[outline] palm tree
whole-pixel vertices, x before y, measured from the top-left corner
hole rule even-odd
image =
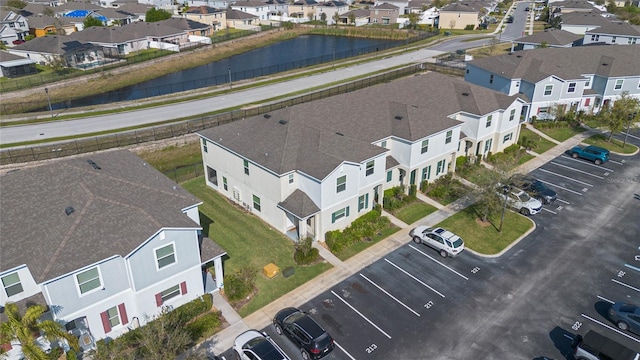
[[[35,305],[28,307],[22,316],[18,307],[15,303],[7,303],[4,310],[7,318],[7,321],[0,324],[0,343],[5,343],[14,341],[20,343],[23,355],[28,360],[48,360],[49,357],[36,341],[36,337],[41,334],[44,338],[50,342],[62,340],[66,340],[75,351],[79,351],[78,339],[74,336],[66,331],[62,325],[52,320],[39,320],[46,311],[46,307],[41,305]]]

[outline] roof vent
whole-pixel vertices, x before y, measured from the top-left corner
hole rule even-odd
[[[404,118],[402,116],[398,115],[397,114],[394,118],[397,120],[401,120]]]
[[[517,55],[517,58],[522,58],[522,55]]]
[[[270,114],[264,114],[264,118],[268,119],[272,117],[271,116]]]
[[[279,124],[283,125],[287,124],[287,120],[281,119],[280,121],[279,119]]]
[[[468,96],[471,95],[467,92],[464,92],[463,91],[462,96]]]
[[[88,161],[87,159],[87,163],[89,163],[94,169],[98,170],[102,169],[101,168],[98,164],[93,161],[94,160],[89,159]]]
[[[336,132],[336,134],[340,136],[344,136],[344,134],[339,132]]]
[[[65,212],[67,216],[68,216],[74,212],[75,212],[75,209],[71,206],[69,206],[65,208]]]
[[[602,63],[602,66],[607,66],[610,64],[606,63]]]

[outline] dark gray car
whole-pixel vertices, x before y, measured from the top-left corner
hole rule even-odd
[[[557,199],[557,193],[553,190],[547,187],[544,183],[532,177],[528,176],[515,176],[512,180],[512,185],[525,191],[532,197],[537,199],[544,204],[549,204],[553,202]]]

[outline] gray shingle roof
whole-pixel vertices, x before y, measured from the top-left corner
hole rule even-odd
[[[42,29],[48,26],[55,26],[57,21],[62,25],[70,25],[68,18],[64,17],[55,18],[50,16],[42,15],[31,15],[26,17],[29,25],[29,28],[34,29]]]
[[[98,5],[94,4],[90,2],[82,1],[70,1],[62,4],[53,8],[54,12],[59,13],[64,12],[64,13],[75,10],[97,10],[102,8]]]
[[[171,19],[149,23],[139,21],[127,24],[123,26],[107,27],[94,26],[78,32],[73,33],[69,36],[75,39],[83,40],[89,42],[114,44],[125,43],[131,41],[143,39],[147,37],[164,37],[175,36],[183,33],[186,31],[174,26],[182,21],[175,22]]]
[[[611,22],[607,24],[585,32],[588,34],[599,34],[612,35],[633,36],[637,37],[640,36],[640,26],[634,26],[628,23],[624,22]]]
[[[515,42],[519,43],[536,44],[540,44],[544,42],[550,45],[567,45],[579,40],[584,37],[564,30],[556,29],[552,28],[523,37],[515,40]]]
[[[393,156],[389,155],[386,158],[385,169],[388,170],[395,167],[399,165],[399,163]]]
[[[352,14],[357,18],[369,17],[370,15],[370,10],[361,8],[351,10],[340,15],[341,18],[347,18]]]
[[[599,45],[595,46],[585,46],[566,48],[549,48],[535,49],[497,56],[471,60],[471,64],[497,74],[513,79],[524,79],[535,83],[554,74],[563,79],[575,79],[582,78],[582,74],[597,74],[610,77],[629,76],[637,76],[639,72],[638,61],[640,57],[640,45],[611,46],[607,45]],[[608,65],[602,66],[605,62]]]
[[[146,13],[149,9],[153,8],[153,6],[145,4],[143,4],[135,2],[136,3],[126,3],[122,5],[121,5],[116,9],[132,14],[141,15],[146,14]]]
[[[593,12],[587,12],[589,13],[581,12],[571,12],[573,13],[561,14],[561,28],[562,24],[571,25],[590,25],[603,26],[611,23],[611,20],[604,17],[599,13]]]
[[[203,237],[200,241],[201,257],[201,261],[203,264],[213,259],[226,254],[226,252],[216,243],[208,237]]]
[[[88,51],[99,48],[97,46],[83,41],[78,40],[69,36],[64,36],[52,35],[50,36],[38,37],[19,45],[17,45],[12,49],[17,50],[53,54],[60,55]]]
[[[227,9],[226,16],[227,19],[230,20],[252,19],[257,19],[258,17],[259,16],[255,15],[238,10],[232,9]]]
[[[312,199],[308,197],[308,195],[301,190],[296,189],[293,193],[286,198],[283,202],[278,203],[278,206],[282,208],[288,212],[294,215],[300,219],[304,219],[321,211]]]
[[[0,260],[0,271],[27,264],[37,283],[48,280],[115,255],[125,256],[163,227],[200,229],[200,226],[187,217],[181,210],[199,204],[199,200],[129,151],[112,151],[53,161],[46,164],[22,169],[0,175],[0,206],[2,210],[0,246],[2,253]],[[101,169],[97,171],[86,160],[92,159]],[[68,216],[64,210],[71,206],[75,211]]]
[[[262,1],[256,0],[241,0],[236,2],[231,6],[238,7],[265,7],[266,3]]]
[[[187,31],[210,28],[212,26],[185,18],[172,18],[164,20],[165,25],[169,26],[176,29]]]
[[[17,60],[25,60],[25,57],[20,56],[1,50],[0,51],[0,63],[3,62],[7,62]]]
[[[348,161],[359,163],[388,151],[371,143],[392,136],[413,142],[462,124],[448,117],[462,110],[481,115],[499,109],[503,109],[517,98],[512,97],[478,86],[467,83],[460,79],[434,73],[426,74],[403,79],[336,96],[269,112],[270,117],[257,116],[201,131],[200,135],[280,175],[296,170],[322,180],[343,162]]]
[[[226,9],[219,9],[208,6],[198,6],[196,7],[191,7],[186,11],[183,13],[194,14],[208,14],[221,13],[226,11]],[[264,6],[264,3],[261,5]]]
[[[484,6],[480,3],[474,2],[468,3],[470,2],[455,2],[441,8],[439,12],[469,12],[474,13],[479,11]]]
[[[397,6],[392,4],[386,3],[384,3],[377,6],[371,7],[371,10],[397,10],[400,8]]]

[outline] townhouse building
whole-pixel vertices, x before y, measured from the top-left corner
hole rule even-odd
[[[432,181],[455,170],[455,158],[465,155],[485,156],[488,152],[498,152],[515,143],[519,135],[519,115],[525,101],[517,95],[510,96],[437,73],[427,73],[420,75],[274,111],[198,132],[201,139],[207,186],[240,205],[295,241],[305,237],[323,241],[326,232],[347,227],[352,221],[382,202],[384,190],[401,185],[417,185],[422,181]]]
[[[625,45],[629,45],[640,44],[640,26],[630,24],[626,22],[617,21],[586,31],[585,33],[583,42],[585,45],[594,44]]]

